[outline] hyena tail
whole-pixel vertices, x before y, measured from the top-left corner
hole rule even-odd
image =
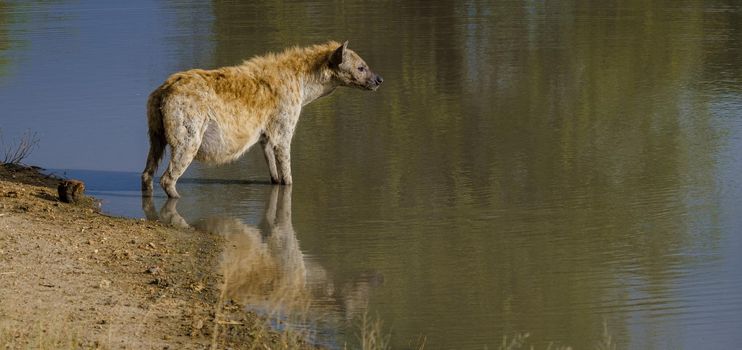
[[[161,99],[160,88],[150,95],[148,102],[147,108],[148,130],[150,147],[147,160],[146,165],[141,177],[142,183],[142,192],[143,196],[151,196],[153,191],[153,178],[165,150],[167,144],[165,134],[162,114],[160,109],[162,97]]]

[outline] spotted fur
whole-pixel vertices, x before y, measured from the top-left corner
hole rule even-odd
[[[372,72],[364,61],[344,43],[331,42],[302,48],[294,47],[277,54],[269,54],[252,58],[239,65],[209,70],[196,69],[175,73],[150,94],[148,102],[148,119],[150,148],[145,169],[142,174],[142,191],[144,196],[152,196],[154,174],[167,144],[171,149],[171,158],[167,169],[159,181],[169,197],[179,198],[175,186],[178,179],[194,159],[209,164],[221,164],[236,160],[259,140],[263,149],[273,184],[291,184],[290,151],[291,140],[303,106],[334,91],[339,85],[375,91],[384,79]]]

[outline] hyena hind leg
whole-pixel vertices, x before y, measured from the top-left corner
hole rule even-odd
[[[178,198],[180,197],[176,189],[176,185],[177,181],[182,175],[193,160],[196,155],[201,143],[201,135],[192,135],[192,137],[182,140],[177,147],[171,147],[172,152],[170,161],[167,169],[160,180],[160,184],[170,198]]]
[[[153,137],[150,137],[150,148],[145,168],[141,176],[141,186],[142,194],[145,198],[153,195],[153,180],[156,170],[165,150],[165,140]]]

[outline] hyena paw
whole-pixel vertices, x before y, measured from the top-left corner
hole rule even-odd
[[[161,180],[161,186],[166,193],[169,198],[180,198],[180,196],[177,191],[175,186],[175,182],[173,181],[167,181],[169,180],[163,177],[163,180]]]

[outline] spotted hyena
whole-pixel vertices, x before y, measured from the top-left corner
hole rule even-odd
[[[221,164],[236,160],[259,140],[269,167],[271,181],[276,184],[291,184],[290,144],[302,107],[320,97],[331,94],[339,85],[367,90],[376,90],[383,81],[382,77],[372,72],[362,58],[347,47],[347,41],[343,44],[332,41],[326,43],[302,48],[294,47],[277,54],[269,54],[252,58],[239,65],[211,70],[194,69],[173,74],[148,97],[148,120],[150,148],[145,169],[142,174],[142,194],[151,197],[153,189],[153,176],[167,144],[171,146],[171,160],[159,182],[169,197],[179,197],[175,183],[194,159],[210,164]]]

